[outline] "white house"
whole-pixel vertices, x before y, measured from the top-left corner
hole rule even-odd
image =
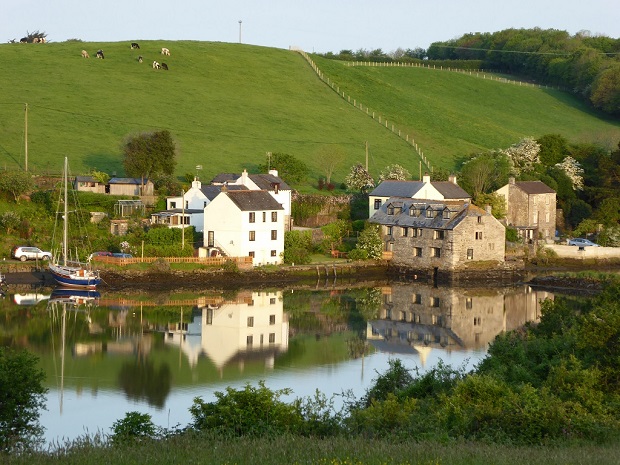
[[[230,173],[223,173],[216,176],[211,182],[214,185],[225,185],[230,188],[235,185],[240,186],[244,186],[250,190],[263,190],[269,192],[284,209],[285,230],[291,230],[291,216],[292,190],[278,175],[278,170],[270,170],[268,174],[248,174],[246,169],[241,175]]]
[[[217,248],[226,255],[238,257],[247,256],[253,257],[253,265],[281,264],[284,247],[284,208],[269,192],[261,190],[245,190],[229,191],[224,185],[221,192],[204,208],[204,224],[205,246],[209,248]]]
[[[204,209],[221,191],[221,186],[211,185],[204,185],[196,178],[195,178],[190,189],[183,193],[183,196],[172,196],[166,198],[166,210],[151,214],[151,222],[154,224],[164,224],[170,227],[193,226],[197,232],[203,232],[204,222]],[[230,186],[228,190],[247,190],[246,186]]]
[[[449,181],[431,181],[429,175],[424,175],[422,181],[400,181],[390,180],[384,181],[375,188],[369,195],[369,218],[391,197],[397,197],[421,200],[449,201],[468,202],[471,198],[468,193],[457,184],[456,176],[453,175],[449,177]]]

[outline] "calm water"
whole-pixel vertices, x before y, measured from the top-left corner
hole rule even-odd
[[[109,433],[112,425],[131,410],[150,414],[157,425],[166,427],[191,423],[189,410],[195,396],[211,402],[215,392],[263,380],[270,389],[292,388],[294,394],[285,400],[313,395],[317,389],[328,396],[335,395],[335,406],[342,406],[341,392],[350,391],[359,399],[378,374],[386,371],[390,358],[399,358],[407,367],[425,370],[441,360],[454,366],[473,367],[485,354],[488,344],[498,334],[539,318],[541,301],[554,295],[526,287],[472,289],[436,288],[419,284],[395,284],[378,287],[351,287],[314,290],[285,290],[189,293],[160,293],[63,295],[51,294],[51,290],[9,292],[0,303],[5,316],[0,323],[3,345],[26,348],[39,356],[48,380],[47,410],[41,414],[41,423],[46,429],[45,440],[50,442],[98,432]]]

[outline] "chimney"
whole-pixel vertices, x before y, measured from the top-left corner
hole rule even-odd
[[[270,169],[268,172],[268,174],[272,175],[276,177],[278,177],[278,170],[276,169]]]
[[[429,183],[431,182],[430,177],[431,176],[427,173],[425,173],[422,180],[425,183]]]
[[[241,176],[242,185],[247,186],[247,182],[248,174],[246,169],[244,169]]]
[[[192,188],[195,188],[199,190],[201,189],[201,183],[198,178],[199,177],[195,177],[193,182],[192,183]]]
[[[492,215],[492,209],[491,205],[487,204],[485,206],[485,210],[487,214]]]
[[[448,181],[456,185],[457,185],[457,179],[456,175],[452,174],[448,176]]]
[[[509,183],[510,185],[514,185],[515,183],[515,179],[514,177],[510,177],[509,179]]]
[[[222,191],[220,192],[226,192],[228,191],[226,183],[225,183],[223,184],[222,185],[220,190]]]

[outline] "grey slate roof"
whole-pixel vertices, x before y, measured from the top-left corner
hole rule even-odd
[[[521,181],[519,182],[515,182],[515,185],[526,193],[529,194],[543,194],[554,193],[556,192],[541,181]]]
[[[281,204],[275,200],[269,192],[264,190],[240,190],[236,191],[227,191],[226,194],[241,211],[267,211],[284,210]]]
[[[75,182],[98,182],[92,177],[94,176],[76,176],[75,178]]]
[[[422,181],[402,181],[386,180],[377,186],[369,195],[379,197],[405,197],[412,198],[422,189],[425,183]],[[455,183],[447,181],[432,181],[430,184],[440,192],[446,200],[455,199],[469,199],[470,195],[463,189]]]
[[[211,180],[211,183],[216,184],[223,184],[227,182],[233,182],[237,180],[241,175],[240,174],[232,173],[221,173],[217,175]]]
[[[279,190],[291,190],[290,186],[287,185],[280,177],[269,174],[252,174],[248,176],[260,189],[265,190],[274,190],[275,185],[279,183]]]
[[[489,215],[486,211],[478,207],[468,203],[453,202],[427,201],[392,197],[385,202],[369,220],[369,222],[390,226],[412,227],[419,228],[442,229],[454,229],[462,220],[468,216],[480,216]],[[432,210],[432,217],[428,218],[426,212]],[[394,208],[394,214],[388,214],[389,208]],[[447,211],[449,218],[444,218],[444,211]],[[415,213],[413,216],[409,213],[413,209]],[[398,208],[402,209],[398,214],[397,210]]]
[[[223,186],[219,185],[203,185],[200,189],[207,198],[211,201],[221,192]],[[248,190],[247,187],[240,185],[226,185],[226,189],[229,191]]]
[[[114,177],[109,180],[109,184],[128,184],[141,185],[143,181],[139,178],[126,178]],[[149,181],[146,177],[144,180],[144,184],[147,184]]]

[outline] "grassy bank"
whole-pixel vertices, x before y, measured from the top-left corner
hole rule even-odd
[[[597,446],[593,445],[584,445],[521,447],[457,441],[411,441],[405,438],[376,440],[339,438],[315,439],[293,436],[285,436],[270,440],[246,438],[232,439],[206,435],[183,436],[160,442],[146,442],[129,446],[107,447],[97,447],[92,440],[78,440],[68,449],[60,448],[57,453],[6,457],[5,465],[41,465],[62,462],[66,464],[85,465],[98,465],[103,463],[113,465],[147,464],[154,465],[177,464],[311,464],[334,465],[398,464],[453,465],[524,465],[584,464],[591,463],[599,465],[616,464],[620,453],[620,445]]]

